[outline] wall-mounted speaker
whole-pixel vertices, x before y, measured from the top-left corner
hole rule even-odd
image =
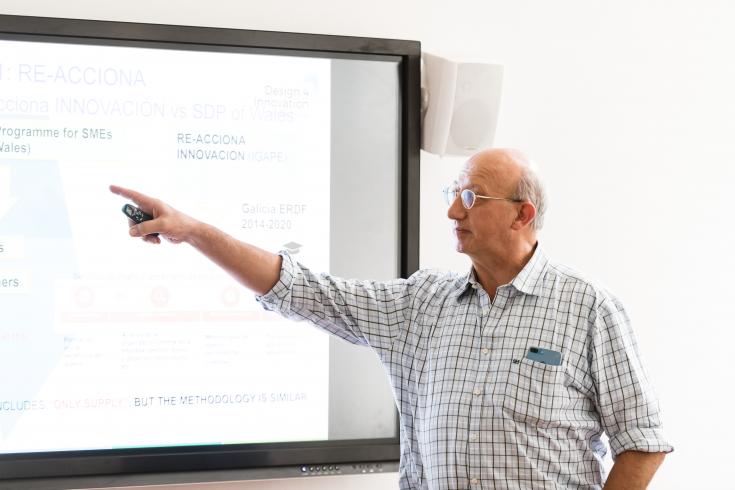
[[[502,91],[503,66],[498,64],[457,62],[427,53],[422,54],[422,149],[438,155],[470,155],[481,149],[491,147],[494,139]]]

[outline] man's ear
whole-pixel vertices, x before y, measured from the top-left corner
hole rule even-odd
[[[536,208],[530,201],[526,201],[521,203],[518,209],[518,213],[515,219],[512,224],[512,229],[519,230],[525,227],[530,224],[536,215]]]

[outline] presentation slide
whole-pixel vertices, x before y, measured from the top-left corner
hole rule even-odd
[[[89,449],[318,440],[329,438],[329,338],[314,328],[286,321],[262,309],[251,293],[187,245],[153,245],[129,237],[127,221],[120,209],[127,201],[109,192],[109,184],[122,185],[161,199],[185,213],[268,250],[285,249],[315,270],[330,269],[330,60],[242,53],[11,41],[0,41],[0,453]]]

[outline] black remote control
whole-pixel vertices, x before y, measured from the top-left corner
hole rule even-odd
[[[122,209],[122,212],[130,219],[137,224],[153,219],[153,216],[143,211],[137,207],[133,205],[129,204],[125,204]],[[158,233],[153,233],[152,236],[158,236]]]

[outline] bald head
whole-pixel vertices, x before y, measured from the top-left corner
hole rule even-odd
[[[529,166],[527,158],[519,151],[514,149],[493,148],[481,151],[473,155],[467,162],[464,169],[465,172],[473,171],[486,177],[497,186],[497,191],[504,191],[511,195],[516,189],[517,184],[521,177],[523,172],[523,168]]]
[[[466,163],[462,173],[474,172],[482,175],[492,182],[497,184],[497,190],[512,198],[531,202],[536,209],[536,216],[531,224],[532,228],[536,231],[541,229],[546,208],[546,197],[543,185],[537,173],[531,160],[520,150],[509,148],[492,148],[475,153]]]

